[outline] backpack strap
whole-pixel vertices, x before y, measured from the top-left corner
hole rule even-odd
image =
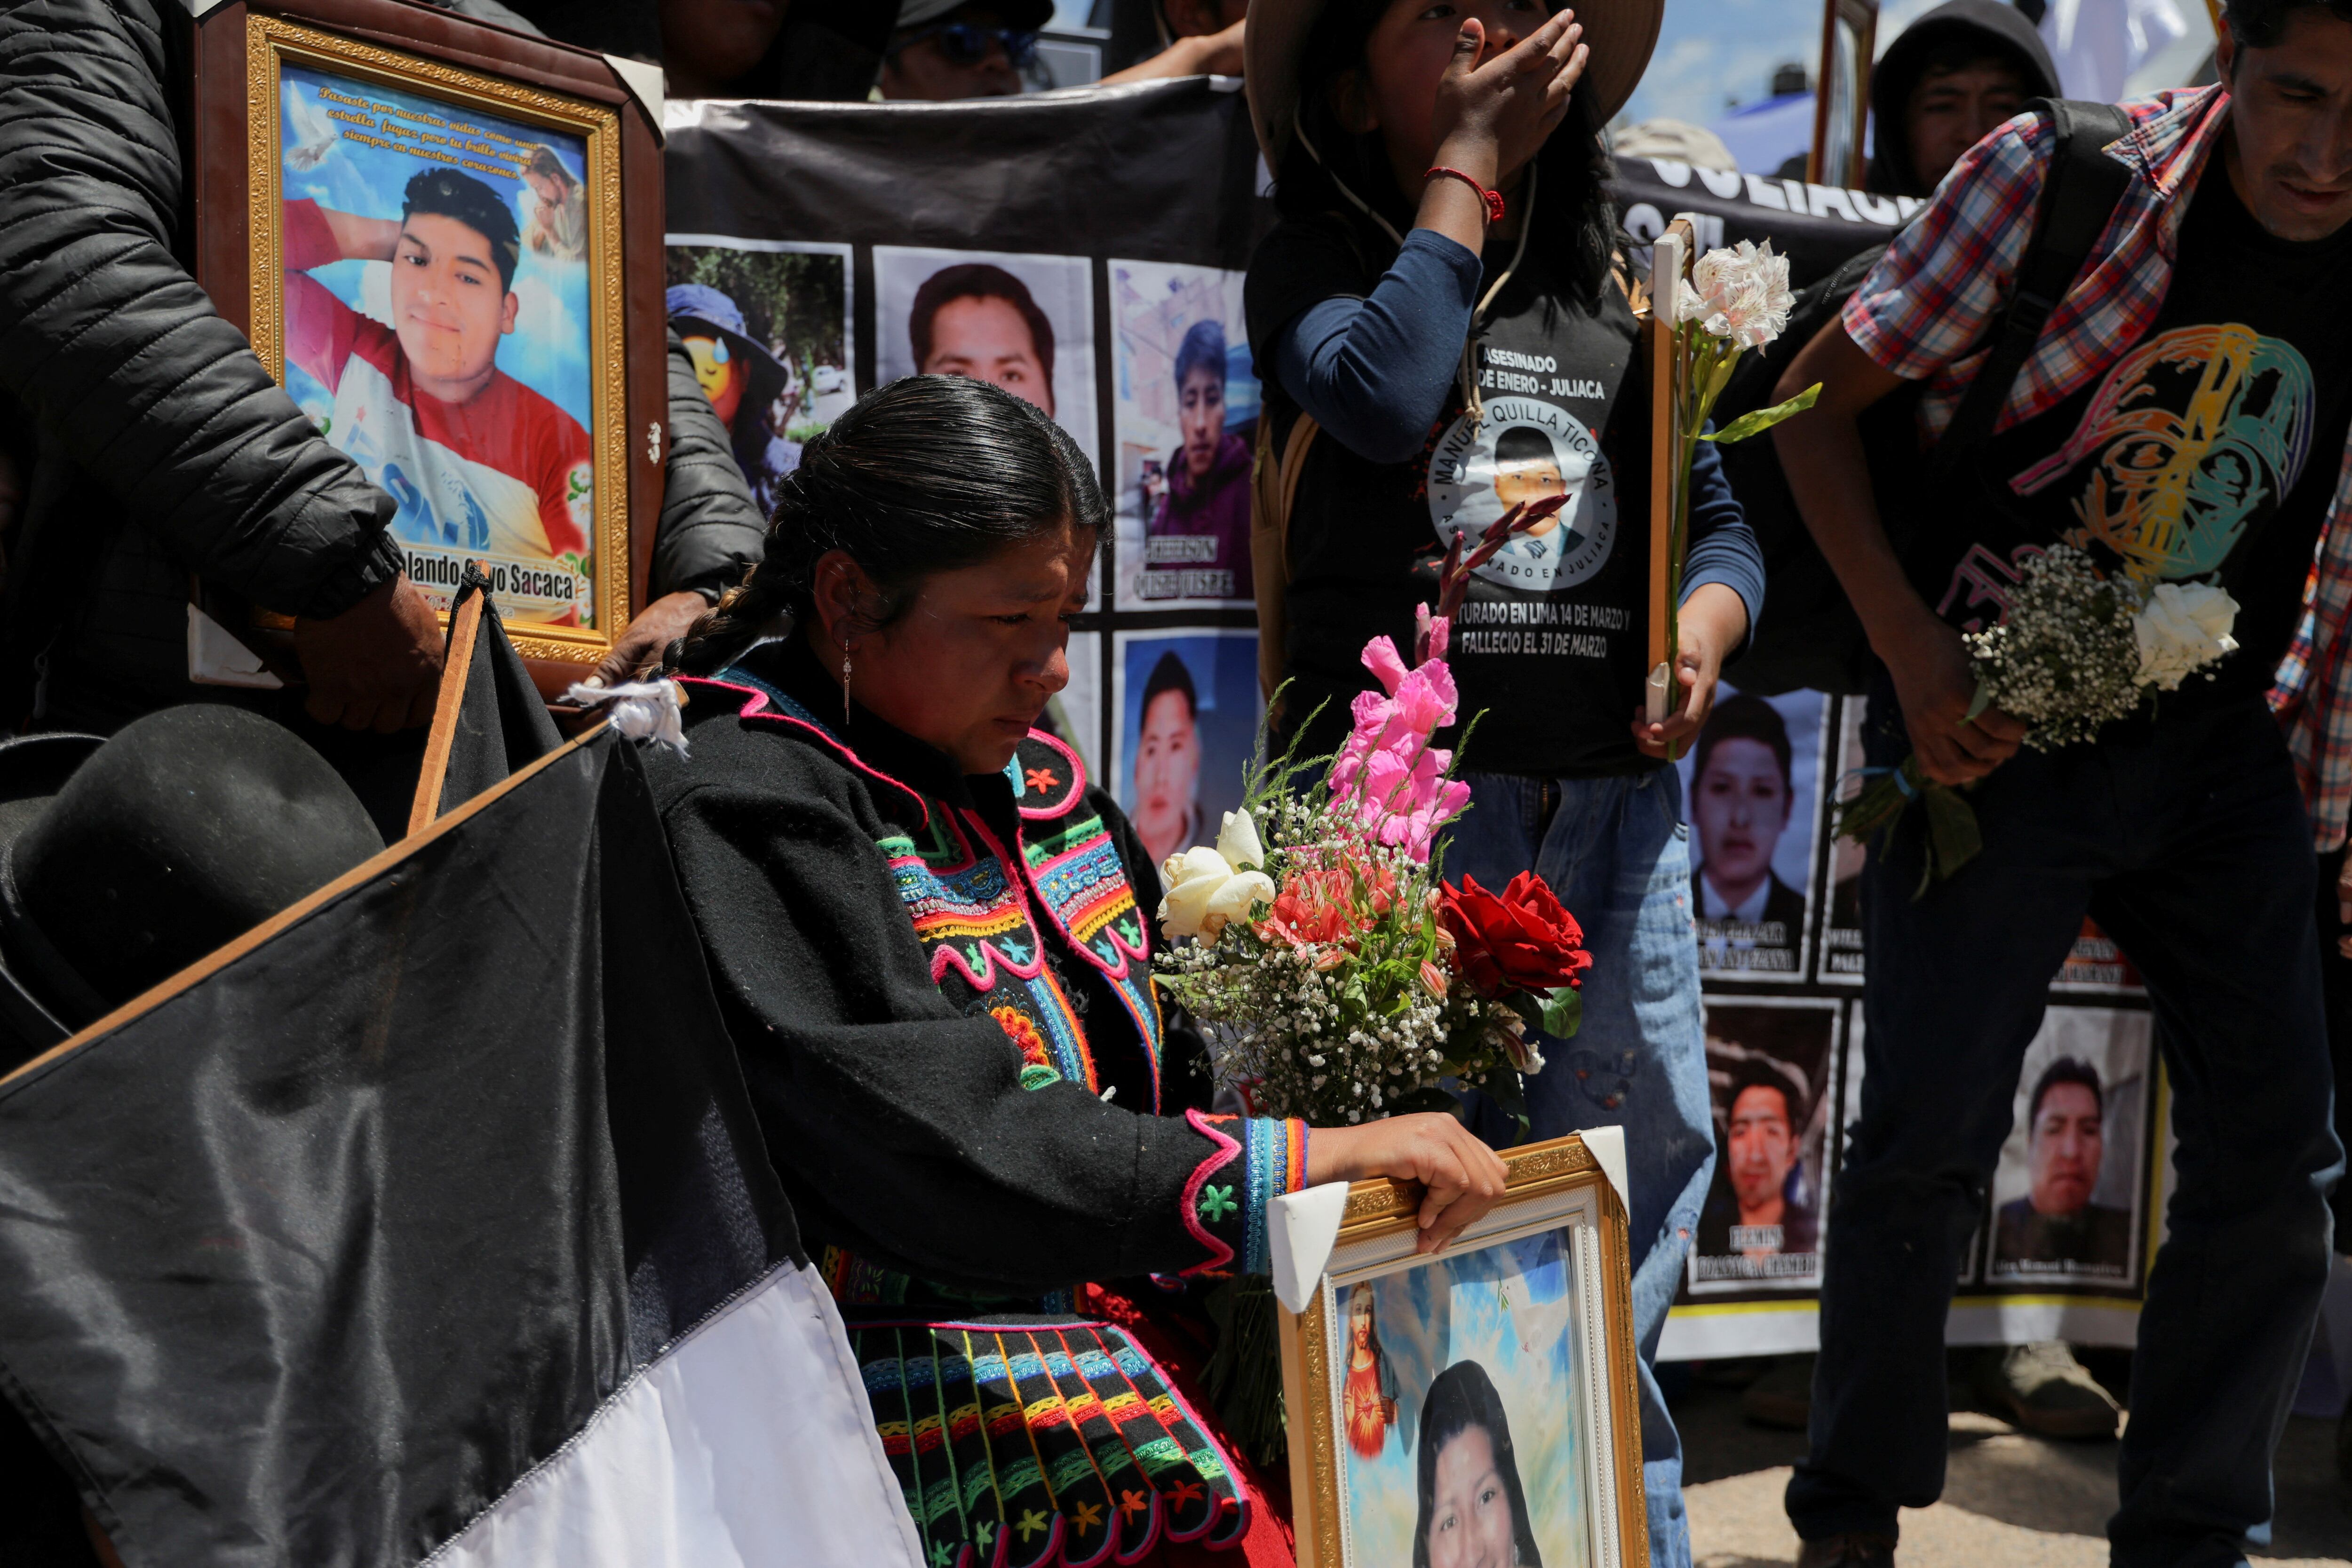
[[[1270,703],[1281,682],[1286,661],[1286,590],[1289,580],[1287,547],[1289,522],[1307,452],[1320,426],[1303,409],[1296,415],[1277,461],[1271,418],[1260,416],[1253,475],[1251,546],[1255,595],[1258,616],[1258,667],[1263,695]]]
[[[2041,98],[2026,107],[2051,119],[2055,143],[2032,234],[2019,267],[2011,296],[1990,329],[1990,350],[1936,447],[1935,469],[1939,476],[1950,475],[1958,457],[1990,438],[2017,375],[2030,358],[2045,327],[2110,222],[2133,176],[2130,168],[2106,154],[2105,148],[2130,132],[2133,122],[2124,110],[2113,105]]]

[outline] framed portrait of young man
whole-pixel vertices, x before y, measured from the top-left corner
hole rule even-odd
[[[401,0],[253,0],[207,10],[196,26],[198,278],[303,412],[397,504],[391,528],[418,589],[446,615],[469,560],[481,564],[510,635],[543,689],[557,689],[601,660],[641,602],[658,505],[667,418],[657,81],[632,83],[633,66]],[[268,638],[265,617],[232,629]]]
[[[1638,1425],[1621,1131],[1606,1129],[1506,1151],[1507,1197],[1485,1218],[1437,1255],[1417,1253],[1419,1186],[1383,1180],[1305,1191],[1276,1201],[1272,1227],[1298,1563],[1304,1568],[1384,1568],[1402,1563],[1514,1562],[1552,1568],[1638,1568],[1649,1562]]]

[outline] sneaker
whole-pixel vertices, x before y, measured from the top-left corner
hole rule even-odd
[[[1996,1413],[2009,1416],[2021,1429],[2045,1437],[2073,1439],[2112,1439],[2119,1429],[2121,1413],[2117,1403],[2079,1362],[2063,1342],[2046,1342],[1989,1350],[1978,1364],[1977,1387]]]
[[[1811,1396],[1816,1357],[1809,1354],[1774,1358],[1764,1374],[1744,1391],[1741,1400],[1741,1411],[1748,1420],[1762,1426],[1802,1432],[1809,1425]]]
[[[1801,1542],[1796,1568],[1895,1568],[1895,1538],[1874,1534],[1846,1534]]]

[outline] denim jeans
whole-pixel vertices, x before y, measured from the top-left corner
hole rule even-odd
[[[1547,1068],[1526,1082],[1533,1138],[1543,1139],[1605,1124],[1623,1127],[1630,1187],[1630,1243],[1651,1560],[1658,1568],[1689,1568],[1691,1554],[1682,1493],[1680,1441],[1658,1388],[1651,1364],[1707,1188],[1715,1158],[1685,827],[1677,772],[1664,767],[1625,776],[1576,780],[1465,773],[1473,791],[1470,810],[1454,827],[1444,867],[1450,880],[1467,874],[1497,890],[1520,872],[1535,869],[1579,922],[1594,961],[1582,984],[1582,1022],[1573,1040],[1540,1040]],[[1488,1103],[1481,1107],[1480,1131],[1497,1145],[1517,1136],[1517,1125]]]
[[[2314,923],[2312,837],[2280,731],[2257,701],[2204,713],[2113,726],[2098,745],[2019,753],[1970,794],[1985,846],[1975,861],[1916,901],[1923,831],[1916,810],[1868,857],[1861,889],[1867,962],[1862,1102],[1834,1194],[1808,1457],[1788,1487],[1787,1509],[1801,1536],[1895,1531],[1898,1507],[1925,1507],[1940,1493],[1948,1448],[1943,1329],[1962,1249],[1984,1213],[1986,1186],[2010,1129],[2022,1056],[2043,1015],[2048,985],[2088,914],[2145,977],[2173,1093],[2177,1187],[2142,1311],[2110,1544],[2117,1568],[2242,1563],[2242,1538],[2266,1541],[2273,1505],[2270,1462],[2308,1345],[2329,1262],[2328,1192],[2339,1170]],[[1895,765],[1909,748],[1883,677],[1864,735],[1871,764]]]

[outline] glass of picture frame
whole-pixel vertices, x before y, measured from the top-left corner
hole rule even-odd
[[[198,279],[305,414],[395,503],[389,528],[420,591],[446,616],[469,560],[488,575],[508,631],[544,690],[555,690],[600,661],[643,601],[667,427],[657,109],[623,63],[399,0],[273,0],[209,8],[197,25]],[[235,632],[264,640],[283,622],[257,605],[236,614]]]
[[[1497,1207],[1438,1255],[1417,1253],[1419,1186],[1385,1180],[1315,1188],[1277,1200],[1271,1217],[1297,1557],[1302,1568],[1430,1568],[1451,1561],[1513,1561],[1536,1568],[1646,1568],[1648,1550],[1642,1477],[1622,1132],[1610,1127],[1505,1152],[1509,1186]]]

